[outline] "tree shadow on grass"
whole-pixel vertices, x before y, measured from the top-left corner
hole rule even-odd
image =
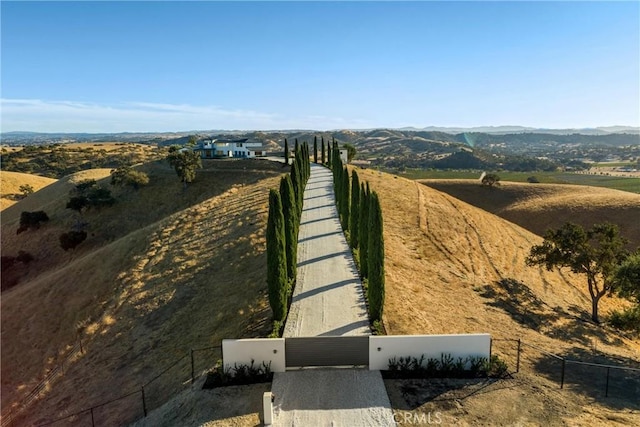
[[[508,313],[515,321],[530,328],[538,330],[542,327],[558,321],[564,312],[558,307],[552,308],[534,294],[526,284],[515,279],[507,278],[495,282],[494,285],[488,284],[483,287],[479,293],[481,297],[489,299],[486,303],[487,305],[501,309]]]
[[[614,345],[622,345],[622,340],[603,327],[591,322],[589,313],[584,309],[574,305],[569,306],[566,310],[558,306],[552,307],[535,295],[525,283],[512,278],[507,278],[485,285],[479,292],[480,296],[489,300],[485,303],[490,306],[502,309],[516,321],[522,325],[540,332],[550,337],[590,347],[597,346],[598,342]]]

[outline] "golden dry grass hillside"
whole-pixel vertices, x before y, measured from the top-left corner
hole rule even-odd
[[[35,192],[55,182],[56,180],[51,178],[43,177],[30,174],[15,172],[0,171],[0,211],[14,204],[23,198],[20,187],[24,185],[30,185]]]
[[[59,248],[58,235],[79,220],[65,206],[74,183],[89,177],[108,187],[108,170],[86,171],[63,179],[8,209],[2,216],[2,254],[11,254],[21,249],[32,252],[36,259],[18,285],[2,294],[2,402],[3,412],[24,398],[39,380],[63,359],[80,335],[85,352],[76,356],[65,367],[64,376],[52,384],[43,397],[23,413],[20,425],[43,423],[135,390],[192,349],[216,345],[225,337],[265,336],[270,330],[270,313],[266,296],[265,229],[269,188],[277,188],[283,170],[280,164],[259,160],[206,161],[196,180],[184,191],[174,171],[163,161],[139,166],[150,176],[150,184],[140,189],[112,189],[118,201],[114,206],[82,214],[90,237],[71,254]],[[140,412],[140,399],[136,398],[102,410],[98,416],[102,425],[115,425],[131,419],[131,414]],[[45,209],[51,220],[40,228],[16,235],[20,211]],[[147,390],[151,404],[171,395],[157,394],[163,390],[172,391],[167,375],[154,383],[155,390]],[[208,361],[198,360],[200,369],[215,363],[215,353],[210,353]]]
[[[418,181],[426,185],[513,222],[538,235],[543,235],[547,228],[558,228],[566,221],[572,221],[588,229],[595,224],[608,221],[618,225],[623,236],[629,240],[631,248],[640,247],[640,194],[604,188],[578,185],[556,184],[537,184],[506,182],[501,182],[500,186],[490,189],[482,186],[475,180],[431,180]]]
[[[613,363],[640,368],[640,339],[625,336],[605,326],[597,327],[590,323],[590,300],[584,278],[567,273],[526,266],[525,259],[531,247],[542,242],[541,237],[515,224],[425,185],[399,177],[370,170],[357,169],[361,182],[367,180],[380,197],[384,219],[386,278],[386,296],[383,320],[388,334],[433,334],[489,332],[496,339],[520,339],[550,352],[576,359]],[[628,390],[636,403],[607,401],[602,405],[593,395],[598,389],[583,389],[558,395],[557,370],[547,372],[534,356],[528,347],[531,362],[519,381],[534,381],[534,388],[516,386],[513,394],[488,393],[476,409],[486,416],[504,410],[513,414],[512,418],[494,418],[501,425],[539,423],[546,415],[521,406],[528,394],[531,403],[547,399],[554,402],[549,408],[551,424],[590,425],[610,423],[617,412],[631,412],[619,420],[622,426],[640,422],[640,408],[638,404],[640,377],[635,384],[636,390]],[[496,342],[494,350],[504,355],[513,369],[515,362],[513,343]],[[615,298],[603,298],[600,309],[605,318],[610,310],[627,306],[628,302]],[[629,223],[628,211],[605,208],[607,218]],[[464,411],[453,410],[451,415],[464,425]],[[495,405],[491,399],[507,399],[508,405]],[[489,417],[476,422],[491,422]]]
[[[173,170],[161,161],[138,166],[150,176],[150,185],[139,190],[112,189],[118,201],[113,207],[87,212],[79,219],[65,205],[74,184],[90,176],[108,187],[109,170],[92,170],[64,178],[6,210],[2,216],[2,254],[14,255],[19,250],[31,251],[36,259],[17,286],[2,294],[2,410],[21,400],[44,375],[61,360],[81,335],[85,353],[76,355],[42,398],[25,411],[18,425],[40,424],[133,391],[184,355],[188,372],[188,350],[218,344],[221,338],[261,336],[268,334],[270,313],[266,296],[265,229],[269,188],[276,188],[283,169],[278,163],[246,160],[240,161],[206,161],[195,182],[184,192]],[[524,265],[530,247],[543,239],[522,227],[434,189],[406,179],[370,170],[357,169],[362,181],[368,181],[380,197],[384,216],[386,260],[386,294],[384,324],[389,334],[491,333],[494,338],[519,338],[542,349],[575,358],[640,367],[640,340],[589,323],[589,298],[581,277]],[[389,389],[394,408],[443,411],[447,423],[462,425],[640,425],[639,403],[615,398],[603,399],[589,388],[580,388],[576,377],[566,379],[569,390],[559,390],[555,370],[548,370],[546,358],[528,352],[517,378],[470,391],[456,385],[459,395],[449,399],[450,384],[437,392],[445,404],[432,396],[406,404],[407,388]],[[139,395],[95,410],[96,425],[117,425],[142,415]],[[174,378],[186,378],[184,370],[178,375],[164,375],[145,392],[152,408],[178,394]],[[58,246],[58,235],[79,221],[85,222],[90,236],[70,255]],[[21,210],[45,210],[51,219],[43,228],[15,235]],[[215,409],[211,418],[223,425],[236,425],[235,410]],[[513,347],[497,340],[494,349],[514,367]],[[602,299],[601,314],[628,304],[615,298]],[[90,414],[86,413],[66,425],[90,424]],[[205,361],[196,362],[198,371],[215,362],[215,352]],[[174,409],[199,412],[191,402]],[[190,389],[181,395],[201,396]],[[190,420],[188,413],[175,419]],[[247,417],[254,423],[256,413]]]

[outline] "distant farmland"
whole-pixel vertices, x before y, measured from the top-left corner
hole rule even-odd
[[[585,174],[561,172],[510,172],[504,171],[498,173],[502,181],[521,182],[527,182],[528,178],[533,176],[537,178],[540,183],[584,185],[607,188],[636,193],[640,193],[640,178],[635,178],[594,174]],[[479,179],[481,172],[477,171],[447,171],[429,170],[407,169],[408,170],[400,175],[412,180],[427,179]]]

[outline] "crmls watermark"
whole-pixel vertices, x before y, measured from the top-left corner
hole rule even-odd
[[[395,423],[401,423],[405,425],[441,425],[443,421],[442,418],[442,414],[439,412],[417,412],[397,411],[393,411],[393,419]]]

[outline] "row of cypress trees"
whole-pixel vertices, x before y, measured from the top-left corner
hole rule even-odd
[[[313,163],[320,164],[325,165],[325,164],[329,165],[327,162],[329,157],[331,157],[331,148],[327,143],[326,147],[325,144],[324,137],[321,137],[321,142],[319,146],[317,136],[314,136],[313,151]],[[327,147],[330,153],[327,156]]]
[[[383,312],[385,291],[384,245],[382,212],[377,192],[371,191],[368,183],[360,183],[357,171],[353,171],[350,178],[348,169],[342,162],[338,145],[334,140],[329,148],[330,167],[333,173],[336,202],[341,223],[351,247],[357,255],[362,279],[365,282],[371,320],[374,324],[381,321]]]
[[[273,313],[274,323],[274,328],[279,330],[286,317],[296,279],[297,251],[298,234],[303,206],[304,189],[310,175],[309,148],[306,142],[301,145],[295,140],[295,154],[290,173],[282,177],[279,190],[271,189],[269,196],[269,211],[267,225],[267,278],[269,301]],[[285,148],[289,146],[285,138]]]

